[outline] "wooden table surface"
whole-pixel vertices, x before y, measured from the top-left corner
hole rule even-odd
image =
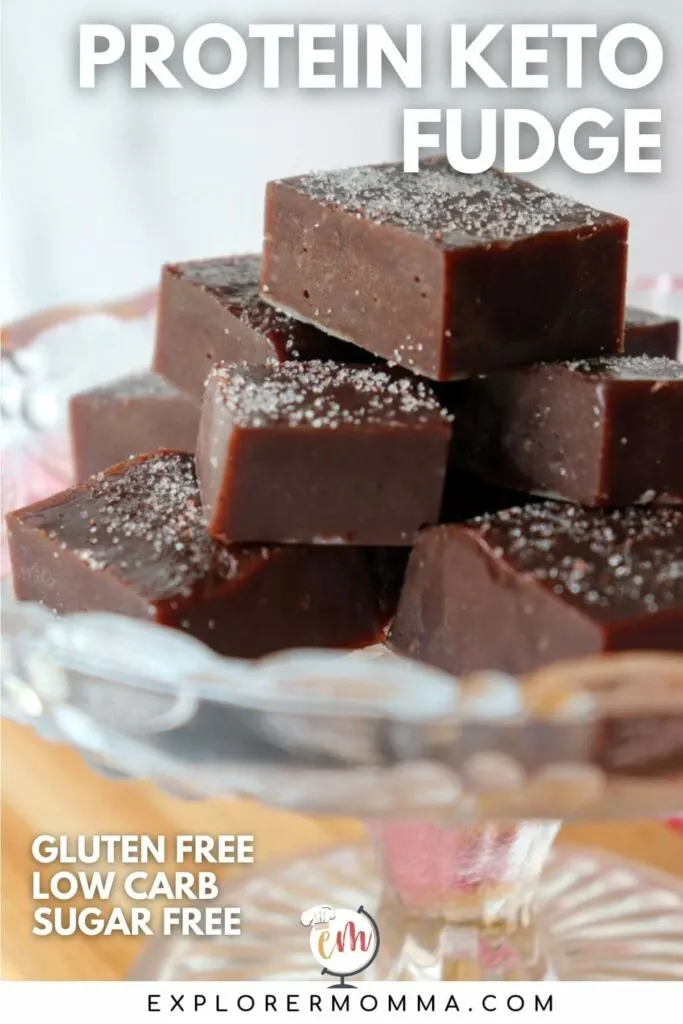
[[[239,833],[254,834],[259,864],[303,851],[358,839],[363,834],[357,823],[283,814],[246,801],[188,803],[173,799],[150,784],[106,781],[88,768],[74,751],[42,742],[28,730],[4,722],[2,729],[2,805],[1,974],[4,979],[47,980],[116,980],[124,978],[145,940],[130,937],[90,938],[80,935],[68,938],[36,937],[31,935],[33,906],[30,890],[32,839],[39,834],[114,834]],[[566,827],[564,834],[568,839],[620,853],[683,877],[683,837],[660,823],[613,823],[601,825]]]

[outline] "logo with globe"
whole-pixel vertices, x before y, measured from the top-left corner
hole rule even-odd
[[[322,968],[321,974],[340,979],[330,988],[354,988],[346,980],[366,971],[378,955],[380,942],[377,923],[362,905],[356,910],[320,905],[305,910],[300,919],[303,926],[310,928],[310,946],[313,957]]]

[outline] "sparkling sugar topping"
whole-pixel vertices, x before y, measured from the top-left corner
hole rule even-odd
[[[565,503],[550,501],[509,509],[474,519],[471,523],[494,556],[505,559],[517,570],[541,581],[560,597],[588,609],[599,617],[616,617],[627,611],[653,612],[683,603],[683,512],[672,508],[639,507],[613,511],[593,511]]]
[[[334,206],[340,206],[359,217],[402,227],[414,233],[433,238],[447,247],[497,241],[511,241],[555,229],[588,228],[611,222],[612,217],[566,198],[539,189],[529,183],[494,170],[472,176],[453,171],[443,158],[425,161],[418,174],[405,174],[401,165],[381,165],[314,173],[284,182],[315,199]]]
[[[363,366],[342,365],[331,362],[312,361],[300,363],[286,363],[270,367],[216,366],[211,372],[208,383],[214,387],[214,398],[237,425],[244,427],[265,427],[272,425],[326,429],[380,425],[387,427],[432,423],[449,418],[431,388],[417,378]]]
[[[588,360],[573,361],[565,364],[569,369],[579,373],[624,380],[642,380],[663,383],[683,381],[683,363],[667,357],[641,356],[617,356]]]
[[[85,484],[65,494],[62,502],[34,514],[35,522],[53,540],[72,551],[92,570],[110,569],[121,579],[134,583],[139,592],[150,598],[160,598],[189,593],[193,585],[201,580],[205,587],[209,576],[230,580],[240,569],[239,556],[209,538],[201,506],[192,457],[177,453],[159,453],[132,460],[118,473],[100,473]]]

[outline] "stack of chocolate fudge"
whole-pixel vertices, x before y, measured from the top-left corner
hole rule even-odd
[[[44,602],[58,613],[99,609],[147,618],[190,632],[224,655],[252,658],[289,647],[359,647],[385,639],[397,651],[457,674],[489,668],[521,674],[558,659],[615,650],[683,649],[683,366],[676,359],[679,323],[625,307],[628,223],[496,171],[466,177],[436,158],[412,176],[396,164],[316,173],[267,186],[264,253],[165,266],[162,273],[153,369],[74,397],[71,418],[77,486],[8,516],[17,597]]]

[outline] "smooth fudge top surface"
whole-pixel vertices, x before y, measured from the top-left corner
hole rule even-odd
[[[679,322],[676,317],[669,315],[664,315],[630,306],[626,307],[625,321],[626,327],[642,327],[657,326]]]
[[[238,578],[269,556],[268,548],[230,549],[212,540],[208,533],[200,501],[193,457],[175,452],[159,452],[130,460],[91,478],[83,484],[13,514],[13,518],[27,528],[41,531],[58,546],[79,558],[93,571],[109,571],[149,600],[162,600],[177,596],[189,596],[197,585],[210,590],[214,585]]]
[[[298,347],[306,341],[303,336],[309,328],[304,327],[294,318],[263,301],[259,294],[261,265],[261,257],[257,255],[241,255],[166,265],[166,270],[174,276],[204,289],[225,305],[236,318],[247,327],[264,335],[277,334],[281,337],[285,351],[296,358],[299,354]]]
[[[429,386],[417,377],[375,367],[338,364],[330,361],[310,361],[266,366],[232,366],[220,364],[213,367],[209,376],[214,402],[219,403],[233,422],[243,428],[278,427],[329,430],[370,426],[393,428],[440,423],[446,426],[450,418]]]
[[[675,607],[683,608],[683,511],[669,507],[633,507],[620,510],[596,511],[561,502],[546,501],[507,509],[471,520],[464,528],[494,557],[505,561],[518,573],[541,583],[560,598],[596,618],[606,620],[651,613]]]
[[[596,210],[567,198],[542,190],[528,182],[493,169],[480,174],[469,175],[454,171],[444,157],[424,160],[419,173],[406,174],[401,164],[386,164],[312,173],[277,182],[313,199],[376,223],[392,225],[431,240],[446,249],[489,243],[515,242],[548,232],[581,231],[589,234],[605,225],[625,223],[622,218]]]
[[[129,399],[157,397],[162,398],[170,398],[177,397],[181,394],[176,387],[159,374],[152,371],[145,371],[135,374],[131,374],[80,393],[77,397],[81,399]]]

